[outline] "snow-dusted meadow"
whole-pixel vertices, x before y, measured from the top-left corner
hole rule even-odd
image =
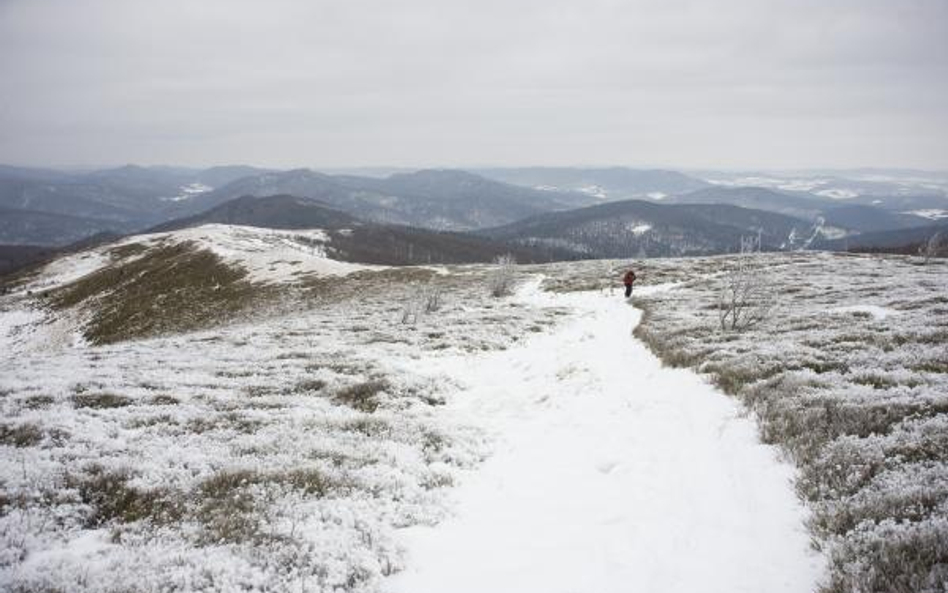
[[[450,377],[420,377],[395,363],[443,353],[488,351],[509,346],[553,324],[566,312],[557,308],[533,309],[488,298],[483,269],[384,271],[334,279],[331,300],[296,283],[281,286],[299,302],[246,315],[241,322],[190,333],[92,347],[81,338],[82,313],[44,310],[37,303],[34,289],[53,290],[58,280],[45,275],[16,288],[2,303],[0,389],[3,418],[0,435],[0,588],[27,591],[90,591],[377,590],[381,577],[403,567],[403,555],[392,534],[396,527],[439,521],[445,511],[444,493],[460,469],[476,465],[489,449],[477,426],[447,423],[438,412],[454,388]],[[50,342],[49,326],[72,339]]]
[[[907,574],[915,590],[936,590],[944,583],[946,463],[948,265],[813,254],[766,256],[768,277],[778,288],[779,306],[765,323],[744,334],[717,329],[716,287],[731,258],[651,260],[636,267],[646,289],[636,297],[645,314],[638,335],[667,362],[704,371],[757,414],[742,419],[739,404],[688,371],[663,368],[630,334],[638,316],[613,285],[624,262],[600,261],[517,267],[518,294],[493,299],[490,266],[389,269],[338,268],[325,260],[319,237],[231,228],[204,229],[74,256],[16,284],[0,304],[0,588],[23,591],[450,591],[438,572],[452,565],[465,586],[504,590],[627,590],[632,580],[652,590],[686,590],[697,582],[712,590],[814,590],[823,572],[823,557],[809,548],[806,526],[832,561],[824,583],[830,591],[897,591],[877,577]],[[110,334],[89,333],[101,325],[94,309],[116,305],[100,285],[117,278],[126,293],[141,296],[126,279],[160,273],[142,265],[171,241],[182,249],[154,263],[164,270],[189,263],[200,248],[210,249],[215,284],[183,294],[210,301],[254,292],[236,315],[196,315],[194,302],[160,298],[146,315],[189,316],[188,324],[110,324]],[[765,439],[787,453],[788,461],[756,440],[755,416]],[[538,567],[507,583],[502,577],[520,566]],[[792,463],[798,465],[797,490],[810,506],[794,497]],[[483,566],[463,553],[496,555]],[[75,282],[87,278],[77,306]]]
[[[925,266],[917,258],[799,254],[756,256],[761,276],[770,287],[774,306],[761,324],[741,332],[721,332],[718,322],[718,294],[723,278],[692,274],[689,281],[667,294],[640,297],[636,303],[645,309],[645,317],[636,334],[667,362],[708,373],[720,388],[739,397],[758,419],[764,441],[780,445],[801,470],[796,489],[814,512],[809,524],[816,543],[826,551],[831,563],[825,591],[948,591],[948,262],[938,259]],[[693,261],[694,268],[728,273],[733,257]],[[663,262],[649,262],[648,268],[661,267]]]

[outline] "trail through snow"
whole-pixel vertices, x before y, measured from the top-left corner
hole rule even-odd
[[[465,388],[448,406],[458,420],[483,425],[495,438],[495,453],[456,488],[454,517],[434,527],[411,527],[400,532],[408,551],[407,569],[386,582],[391,593],[465,593],[754,592],[813,592],[823,569],[823,559],[809,548],[804,509],[793,493],[791,468],[777,459],[775,450],[759,443],[754,424],[742,415],[738,405],[691,371],[667,369],[631,334],[640,314],[617,295],[590,293],[556,295],[539,292],[535,283],[518,297],[537,305],[574,306],[577,317],[551,334],[530,339],[521,347],[485,355],[474,362],[464,357],[429,360],[414,370],[449,374]]]

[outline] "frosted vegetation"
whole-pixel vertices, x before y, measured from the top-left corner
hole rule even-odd
[[[29,296],[30,279],[2,302],[0,317],[20,324],[0,328],[0,335],[16,353],[0,363],[0,589],[18,591],[223,591],[378,590],[380,579],[402,567],[402,554],[391,537],[396,527],[439,521],[445,510],[444,494],[461,470],[475,466],[486,454],[485,436],[471,426],[457,426],[439,417],[439,408],[452,390],[452,380],[419,378],[398,362],[441,353],[478,352],[506,347],[552,324],[566,312],[553,308],[530,310],[513,303],[502,304],[488,294],[485,269],[460,267],[450,270],[410,269],[360,273],[327,281],[284,285],[281,300],[243,308],[239,322],[221,325],[227,317],[201,319],[202,330],[164,336],[128,341],[113,333],[103,346],[71,347],[95,336],[95,309],[110,305],[109,291],[97,292],[74,308],[61,308],[57,290],[75,291],[73,283]],[[56,331],[77,335],[56,348],[29,348],[37,340],[47,343],[48,320],[55,316],[78,320]],[[148,255],[113,254],[112,273]],[[184,246],[183,251],[219,266],[222,261]],[[199,299],[230,299],[226,288],[223,295],[194,292]],[[22,308],[31,306],[32,327],[22,323]],[[402,315],[407,305],[415,307],[410,320]],[[144,276],[170,264],[162,260]],[[122,326],[137,337],[139,326]]]
[[[446,514],[451,485],[490,453],[490,441],[479,429],[453,422],[440,410],[457,388],[450,377],[422,378],[407,363],[428,357],[503,349],[549,329],[570,312],[558,306],[535,307],[490,294],[497,266],[360,270],[343,277],[292,276],[255,283],[249,271],[191,243],[134,247],[86,256],[85,276],[19,278],[0,302],[0,346],[13,354],[0,360],[0,584],[11,591],[378,591],[385,576],[405,567],[393,534],[398,527],[439,522]],[[832,559],[825,591],[940,591],[948,572],[948,264],[906,258],[807,254],[757,256],[778,298],[766,319],[742,332],[721,330],[718,295],[734,257],[650,260],[636,268],[643,284],[678,282],[677,289],[636,298],[646,315],[637,333],[669,365],[694,367],[737,396],[758,419],[763,440],[780,445],[799,469],[798,492],[811,505],[813,541]],[[600,261],[503,268],[514,284],[535,273],[545,274],[547,291],[615,290],[622,262]],[[173,292],[161,287],[171,270],[187,270]],[[139,307],[111,316],[105,314],[126,301]]]
[[[816,544],[827,551],[831,565],[824,591],[943,591],[948,579],[948,262],[941,260],[922,265],[918,258],[805,255],[754,256],[776,296],[766,320],[742,332],[721,331],[718,323],[719,293],[729,274],[700,278],[701,273],[724,271],[736,265],[733,258],[693,260],[689,280],[676,291],[636,300],[646,315],[637,332],[667,363],[707,372],[722,389],[739,397],[759,420],[763,441],[779,444],[799,468],[798,491],[814,510],[810,526]]]

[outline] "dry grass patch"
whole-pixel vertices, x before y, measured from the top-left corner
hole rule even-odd
[[[113,521],[127,523],[144,520],[148,520],[163,524],[179,520],[183,514],[183,503],[178,495],[166,489],[143,490],[130,485],[131,473],[127,470],[110,470],[98,465],[93,465],[80,474],[66,473],[65,486],[76,491],[81,502],[89,506],[85,519],[86,528],[97,528]]]
[[[5,424],[0,424],[0,444],[13,447],[21,448],[34,446],[40,443],[43,439],[43,431],[37,424],[29,423],[15,425]]]
[[[77,393],[70,398],[76,408],[110,409],[130,406],[133,402],[132,398],[112,393],[104,392],[102,393]]]
[[[352,385],[336,392],[333,397],[334,401],[348,406],[363,412],[370,413],[375,412],[378,408],[380,403],[378,400],[377,395],[390,389],[391,387],[387,381],[381,380],[371,380]]]
[[[65,286],[52,290],[47,298],[48,305],[59,310],[82,306],[92,315],[83,331],[85,336],[93,344],[105,344],[154,335],[198,329],[246,311],[267,294],[267,288],[254,286],[245,280],[246,271],[226,265],[211,251],[199,249],[189,243],[170,245],[164,244],[152,248],[136,259],[130,261],[123,259]]]

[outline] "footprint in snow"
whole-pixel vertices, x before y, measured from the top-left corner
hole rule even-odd
[[[618,462],[610,461],[601,462],[596,465],[596,469],[602,474],[607,475],[611,473],[619,464]]]

